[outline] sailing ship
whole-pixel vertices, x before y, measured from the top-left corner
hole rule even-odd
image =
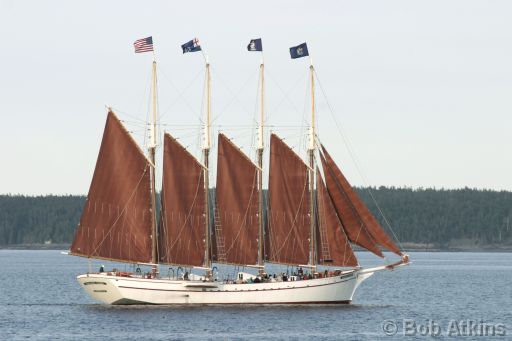
[[[150,140],[147,154],[140,148],[113,110],[109,108],[100,149],[92,181],[72,246],[69,253],[76,256],[134,264],[138,268],[131,272],[101,269],[97,272],[90,271],[77,277],[79,283],[92,298],[107,304],[349,304],[358,286],[376,272],[408,264],[408,256],[398,248],[356,193],[324,146],[318,142],[315,127],[314,81],[315,75],[313,64],[309,68],[311,91],[311,124],[309,128],[308,159],[307,163],[275,133],[270,134],[268,196],[264,197],[263,184],[264,124],[264,62],[260,64],[260,114],[256,163],[224,134],[218,135],[216,188],[213,196],[209,184],[211,135],[210,114],[210,64],[206,61],[206,90],[207,100],[201,161],[197,159],[168,132],[163,135],[163,165],[160,209],[157,217],[155,149],[157,145],[156,60],[152,63],[152,119],[150,125]],[[401,257],[399,262],[370,268],[361,267],[351,245],[357,245],[381,257],[386,249]],[[258,274],[240,271],[235,278],[218,278],[215,264],[256,269]],[[269,275],[265,271],[271,263],[297,268],[294,274]],[[180,273],[172,271],[166,277],[158,270],[164,266],[191,269]],[[152,269],[147,272],[140,271],[140,266]]]

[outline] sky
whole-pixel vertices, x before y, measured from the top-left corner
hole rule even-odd
[[[35,195],[58,194],[86,194],[91,180],[106,118],[106,105],[111,106],[142,146],[145,141],[152,53],[134,54],[133,41],[153,35],[158,70],[159,128],[174,135],[196,155],[200,154],[201,124],[204,113],[204,59],[200,53],[182,54],[180,45],[197,36],[212,66],[212,102],[213,132],[223,131],[253,158],[257,117],[258,73],[261,55],[246,50],[249,39],[262,37],[265,63],[265,99],[267,152],[269,131],[276,132],[304,158],[307,127],[310,121],[308,70],[310,61],[306,58],[291,60],[287,48],[307,41],[318,78],[315,84],[317,123],[319,137],[353,185],[459,188],[463,187],[512,190],[512,19],[512,1],[435,0],[271,1],[263,0],[253,3],[238,1],[46,1],[4,0],[0,2],[0,31],[2,46],[0,69],[0,146],[2,165],[0,169],[0,193]],[[216,146],[214,142],[211,159],[214,164]]]

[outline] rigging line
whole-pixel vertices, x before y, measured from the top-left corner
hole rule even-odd
[[[251,132],[254,130],[252,129],[245,128],[243,129],[228,129],[220,130],[219,128],[219,132],[230,132],[230,140],[238,140],[242,139],[246,141],[249,137],[247,136],[249,131]],[[239,145],[238,148],[240,149],[244,147]],[[234,134],[234,133],[238,133],[239,134]]]
[[[139,124],[147,124],[147,122],[145,120],[131,114],[123,110],[119,109],[116,107],[111,106],[110,108],[116,113],[120,113],[133,119],[139,122],[137,123]],[[130,121],[120,120],[123,122],[128,122]]]
[[[137,111],[138,114],[140,115],[142,111],[142,108],[147,97],[148,91],[149,88],[150,90],[149,82],[150,84],[152,72],[148,72],[146,78],[146,82],[144,88],[144,93],[140,100]],[[130,115],[126,112],[120,111],[126,115],[141,121],[147,122],[147,120],[141,120],[138,116],[134,116]]]
[[[183,134],[179,137],[175,137],[176,140],[181,140],[183,143],[183,140],[192,138],[197,139],[197,138],[201,138],[202,135],[196,132],[191,132],[193,133]],[[191,143],[189,144],[185,146],[183,146],[187,149],[190,147],[194,147],[193,144],[194,143]]]
[[[174,136],[174,132],[186,133],[189,132],[194,132],[194,134],[197,134],[197,129],[187,128],[175,128],[171,130],[173,131],[173,137],[177,138],[177,136]]]
[[[247,135],[248,135],[247,131],[244,131],[239,134],[235,135],[230,135],[230,140],[232,141],[236,141],[238,149],[246,154],[249,159],[250,159],[248,153],[251,151],[250,146],[247,146],[248,143],[244,143],[244,141],[247,141]],[[249,152],[245,151],[245,149],[249,149]]]
[[[192,86],[196,81],[200,74],[202,74],[203,70],[202,69],[198,71],[188,84],[186,85],[184,89],[180,91],[180,90],[172,81],[161,68],[159,70],[164,77],[174,88],[177,91],[178,95],[174,101],[161,113],[160,118],[161,119],[166,115],[167,115],[174,105],[181,99],[183,100],[188,107],[192,109],[197,114],[196,110],[193,107],[187,100],[184,95]]]
[[[142,133],[147,131],[148,130],[144,128],[140,128],[132,127],[135,129],[130,129],[130,131],[127,127],[126,130],[127,131],[131,133],[133,133],[142,134]]]
[[[173,132],[177,131],[186,132],[194,131],[197,133],[198,128],[202,127],[200,126],[196,126],[194,127],[176,127],[172,128],[171,126],[170,130]],[[169,133],[169,131],[168,129],[164,129],[166,133]]]
[[[281,136],[281,132],[295,132],[295,136],[294,134],[293,136],[297,137],[302,134],[300,131],[300,127],[285,127],[287,128],[273,129],[272,130],[272,132],[276,134],[280,134],[278,135]],[[277,128],[278,127],[274,127],[272,128]]]
[[[147,105],[146,119],[145,120],[146,122],[150,122],[150,119],[149,119],[151,112],[151,100],[148,100]],[[143,141],[143,145],[144,147],[147,146],[148,142],[148,138],[149,132],[147,132],[144,136]],[[150,86],[149,94],[149,98],[151,98],[152,92],[154,89],[152,90]]]
[[[139,180],[130,196],[121,212],[118,215],[113,223],[107,231],[107,232],[99,243],[90,255],[94,256],[94,255],[105,240],[108,235],[112,232],[112,230],[126,210],[129,204],[133,197],[137,192],[138,188],[142,181],[149,167],[152,167],[148,164],[147,164]]]
[[[265,113],[265,107],[260,108],[260,104],[264,105],[264,101],[260,103],[260,91],[262,88],[261,80],[262,81],[261,77],[258,77],[258,82],[256,90],[256,94],[254,104],[253,118],[252,116],[253,124],[250,126],[255,128],[255,130],[252,135],[251,138],[252,139],[251,146],[251,150],[255,150],[256,148],[255,147],[258,143],[257,138],[258,140],[259,133],[257,130],[257,128],[259,124],[263,125],[265,123],[263,122],[259,122],[258,117],[260,110],[263,110],[263,113]],[[264,65],[260,65],[260,69],[262,66]],[[257,155],[257,153],[254,154]],[[264,119],[264,114],[263,117]]]
[[[196,189],[193,200],[188,212],[182,225],[179,229],[178,233],[175,240],[173,241],[169,247],[169,249],[172,249],[180,239],[180,237],[186,226],[189,220],[195,205],[196,199],[197,199],[200,188],[201,179],[203,176],[204,169],[200,172],[198,179]]]
[[[127,130],[130,134],[135,135],[139,135],[139,136],[146,132],[146,129],[141,129],[143,130]]]
[[[145,122],[138,122],[134,121],[120,120],[123,123],[130,125],[136,126],[140,128],[147,129],[148,124]]]
[[[155,103],[156,109],[155,107],[156,113],[156,122],[152,122],[155,124],[155,148],[159,143],[157,142],[162,141],[162,131],[160,124],[161,118],[160,105],[158,87],[158,81],[157,72],[160,67],[159,65],[157,70],[155,67],[155,89],[152,91],[155,91]]]
[[[238,97],[238,96],[246,87],[249,83],[254,77],[254,73],[248,77],[241,87],[238,89],[236,93],[229,88],[227,84],[219,74],[213,69],[212,71],[217,78],[218,79],[219,79],[221,84],[230,92],[232,96],[231,100],[227,103],[213,119],[212,122],[215,122],[219,117],[223,115],[228,107],[236,100],[241,106],[244,110],[244,111],[250,115],[250,111],[246,109],[245,105],[244,104]]]
[[[247,216],[251,207],[253,203],[252,202],[253,196],[255,192],[255,188],[257,187],[257,170],[255,167],[255,170],[253,180],[253,184],[248,204],[247,204],[245,212],[238,231],[237,235],[236,235],[227,251],[224,253],[229,253],[234,246],[236,241],[237,241],[244,227],[247,226]]]
[[[167,217],[164,212],[165,212],[166,202],[164,195],[162,195],[163,189],[164,191],[165,185],[163,178],[162,181],[162,187],[160,199],[161,208],[160,212],[161,230],[159,236],[161,236],[161,238],[159,238],[159,242],[163,244],[161,245],[161,249],[165,248],[165,252],[166,260],[170,260],[170,251],[168,247],[167,243],[162,243],[162,241],[163,240],[167,241],[170,235],[168,229]],[[164,252],[162,252],[162,255],[159,255],[161,261]]]
[[[195,128],[200,127],[202,126],[198,124],[175,124],[161,123],[161,126],[170,127],[191,127]]]
[[[308,79],[306,83],[304,99],[304,105],[302,115],[302,119],[305,124],[304,123],[301,127],[300,133],[301,131],[301,136],[299,140],[299,145],[301,148],[301,153],[303,152],[301,147],[305,147],[305,151],[307,150],[308,146],[308,136],[307,131],[305,132],[305,128],[311,126],[312,122],[308,122],[306,116],[307,118],[308,97],[311,101],[312,100],[308,94],[310,90],[311,81],[309,76]]]
[[[296,140],[299,139],[300,141],[303,134],[303,132],[297,133],[295,129],[290,131],[294,132],[286,135],[280,135],[281,139],[284,140],[288,141],[292,140]],[[289,148],[293,150],[295,154],[298,154],[300,159],[302,159],[300,156],[300,152],[301,148],[300,146],[298,148],[295,144],[290,146],[291,147]]]
[[[359,217],[361,222],[361,226],[359,227],[359,231],[357,235],[356,240],[353,242],[357,244],[357,240],[359,239],[359,235],[361,231],[365,225],[361,219],[359,212],[353,208]],[[370,231],[368,231],[368,229],[369,228],[365,228],[368,232],[367,235],[371,238],[375,245],[379,246],[383,246],[382,244],[377,242]],[[390,229],[399,244],[400,244],[400,242],[391,228],[391,226],[389,226]],[[388,257],[382,252],[384,260],[388,260]],[[346,198],[348,196],[347,195],[343,189],[342,193],[343,193]],[[330,173],[333,174],[333,171],[329,168]],[[339,184],[337,184],[338,189],[339,188]],[[381,213],[382,215],[382,210]]]
[[[241,127],[250,128],[255,128],[253,124],[250,125],[246,124],[212,124],[211,127],[214,128],[237,128]],[[196,128],[201,127],[205,124],[177,124],[161,123],[160,126],[169,127],[187,127]],[[304,127],[304,125],[264,125],[265,128],[279,128],[296,129],[300,129]]]
[[[342,233],[345,237],[346,243],[345,241],[344,254],[344,258],[343,262],[345,262],[347,245],[349,247],[352,252],[353,252],[353,250],[351,246],[349,238],[345,230],[345,228],[340,218],[336,212],[335,211],[336,218],[339,224],[339,228],[340,228]],[[315,163],[318,165],[319,161],[316,154],[314,154]],[[317,135],[315,137],[319,143],[317,144],[320,144],[320,140]],[[323,171],[323,167],[319,167],[318,169],[319,171]],[[333,205],[331,200],[330,202],[328,202],[329,205]],[[359,264],[359,261],[356,256],[357,263]],[[356,243],[358,238],[357,236],[355,243]],[[360,231],[360,230],[359,230],[358,235],[359,237]],[[331,206],[332,210],[333,209],[335,208]],[[320,181],[324,181],[322,178]],[[325,190],[327,189],[324,186]],[[325,175],[324,173],[324,177],[325,179]],[[325,200],[325,196],[324,194],[324,198]],[[328,193],[324,193],[327,194],[328,196]]]
[[[265,127],[272,128],[294,128],[299,129],[303,127],[303,125],[265,125]]]
[[[327,164],[327,170],[331,175],[335,181],[336,186],[341,193],[345,198],[348,203],[349,203],[353,213],[355,213],[359,219],[360,224],[359,228],[358,233],[354,241],[357,244],[360,235],[363,229],[364,229],[367,235],[378,249],[380,250],[382,245],[376,241],[372,233],[367,227],[367,226],[364,222],[360,213],[355,207],[353,203],[350,199],[347,192],[343,188],[340,183],[336,179],[334,174],[334,170]],[[388,260],[387,256],[381,250],[384,260]],[[369,250],[369,249],[363,246],[361,247],[365,248]]]
[[[317,228],[323,230],[323,235],[321,232],[320,235],[321,243],[327,245],[327,251],[330,256],[330,247],[329,242],[327,237],[326,239],[328,240],[324,240],[324,235],[327,236],[326,231],[326,214],[325,210],[326,204],[326,200],[325,193],[324,193],[321,200],[318,199],[318,193],[317,196],[317,202],[318,200],[317,206],[318,224]],[[324,259],[326,255],[323,255],[323,246],[321,251],[322,253]],[[317,186],[317,190],[318,192],[318,188]],[[322,211],[322,213],[319,212]]]
[[[297,87],[306,76],[306,74],[301,75],[294,83],[294,85],[286,92],[277,81],[270,72],[268,68],[269,67],[266,67],[267,73],[270,78],[275,84],[282,93],[283,97],[279,103],[272,109],[274,110],[269,110],[267,113],[267,118],[268,120],[275,110],[276,111],[283,104],[285,100],[288,100],[298,114],[299,113],[301,112],[297,107],[293,101],[289,98],[290,93]]]
[[[315,75],[330,112],[331,116],[334,121],[339,134],[347,147],[348,152],[356,167],[363,181],[372,200],[376,206],[378,210],[386,225],[391,232],[395,239],[398,243],[402,251],[403,249],[402,244],[398,238],[387,218],[384,214],[380,206],[376,200],[369,186],[366,178],[352,150],[351,145],[348,140],[348,136],[345,135],[341,126],[335,116],[334,111],[328,99],[321,82],[315,69],[314,71]]]
[[[277,251],[276,255],[279,259],[280,254],[286,243],[291,235],[292,232],[295,232],[295,236],[297,233],[295,229],[298,226],[296,225],[300,209],[302,206],[304,202],[305,193],[308,186],[308,184],[306,180],[305,184],[301,197],[301,199],[299,205],[299,209],[295,212],[295,216],[293,222],[292,220],[292,225],[280,248]],[[304,251],[302,247],[302,245],[300,245],[300,249],[304,254]],[[294,238],[294,242],[296,239],[298,238]]]
[[[240,125],[239,126],[235,125],[216,125],[215,128],[220,131],[229,130],[233,130],[238,131],[243,130],[241,131],[246,131],[255,129],[255,127],[254,126]]]
[[[239,128],[248,129],[254,129],[254,125],[240,125],[218,124],[216,125],[212,125],[212,127],[214,127],[218,129],[241,129]]]
[[[197,132],[198,131],[192,132],[189,128],[188,133],[183,132],[182,134],[178,136],[172,135],[172,137],[176,140],[181,141],[182,144],[184,142],[182,141],[191,137],[201,136],[202,135]],[[184,147],[186,149],[191,146],[190,144],[182,147]]]

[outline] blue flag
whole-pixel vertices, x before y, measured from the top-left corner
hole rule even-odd
[[[181,46],[184,54],[185,53],[190,52],[194,52],[201,51],[201,47],[197,38],[194,38],[194,39],[182,45]]]
[[[262,51],[262,42],[261,38],[257,38],[259,39],[252,39],[247,47],[248,51]]]
[[[288,50],[290,50],[290,54],[292,59],[300,58],[302,57],[309,56],[308,48],[306,43],[303,43],[297,46],[293,47],[292,47]]]

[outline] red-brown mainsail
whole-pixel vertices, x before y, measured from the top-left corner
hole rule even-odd
[[[159,239],[159,263],[195,266],[202,266],[204,259],[205,218],[204,173],[204,167],[174,138],[166,133],[164,137],[163,168],[161,200],[162,204]]]
[[[114,113],[109,111],[100,149],[91,185],[75,237],[70,249],[71,254],[87,257],[109,259],[116,261],[150,263],[152,254],[151,237],[150,176],[150,164],[148,160]]]
[[[401,251],[389,237],[372,214],[353,189],[347,180],[328,153],[322,144],[322,149],[321,158],[328,190],[345,229],[351,241],[370,250],[378,255],[382,256],[382,252],[375,250],[377,244],[399,255],[402,255]],[[367,236],[371,236],[371,240],[368,240]]]
[[[348,237],[351,242],[364,248],[372,252],[381,257],[383,257],[381,250],[366,229],[357,212],[341,187],[336,181],[334,173],[327,164],[325,159],[321,153],[320,157],[324,173],[326,186],[339,218]]]
[[[332,203],[320,173],[317,168],[316,182],[317,186],[317,213],[318,217],[317,232],[317,246],[318,264],[332,266],[357,266],[358,263]]]
[[[216,245],[217,256],[215,260],[219,262],[244,265],[257,263],[258,245],[258,182],[257,184],[258,170],[254,163],[236,146],[224,134],[218,134],[218,151],[216,197],[217,213],[215,219],[219,219],[213,232],[218,234],[215,239],[222,239]],[[216,229],[219,222],[221,229]]]
[[[308,167],[297,154],[292,151],[280,138],[272,133],[270,142],[269,193],[268,213],[269,217],[269,232],[266,236],[269,240],[269,250],[265,251],[269,262],[289,264],[307,264],[309,260],[309,235],[310,221],[308,195]]]

